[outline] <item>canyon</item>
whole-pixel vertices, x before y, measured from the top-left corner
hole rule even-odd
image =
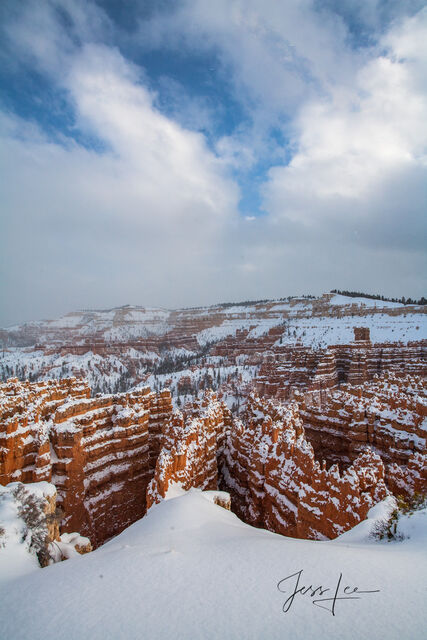
[[[61,531],[65,533],[78,532],[89,538],[95,547],[116,534],[145,513],[145,493],[159,450],[159,437],[164,421],[171,413],[170,395],[167,391],[156,394],[145,388],[135,392],[91,398],[87,383],[74,379],[36,383],[22,382],[13,379],[0,386],[0,484],[6,485],[11,482],[31,483],[45,481],[53,483],[58,493],[57,502],[63,512]]]
[[[284,403],[250,394],[243,414],[235,419],[226,404],[213,391],[207,391],[202,399],[174,412],[168,390],[156,394],[146,388],[127,393],[89,397],[90,390],[86,383],[75,379],[32,383],[12,379],[0,386],[0,483],[49,481],[55,485],[62,513],[61,533],[78,532],[89,538],[95,548],[144,515],[147,508],[166,497],[169,489],[175,484],[184,489],[222,490],[230,493],[233,512],[250,524],[293,537],[320,539],[334,538],[364,519],[372,506],[384,498],[390,490],[407,498],[427,491],[426,436],[426,383],[421,377],[388,374],[361,385],[345,385],[326,391],[320,400],[318,392],[296,393],[293,401]]]
[[[3,331],[2,373],[19,373],[0,384],[0,484],[49,482],[55,487],[57,506],[62,510],[57,536],[82,534],[95,549],[145,515],[149,509],[175,491],[196,488],[212,493],[213,500],[231,509],[246,523],[288,536],[313,539],[333,539],[365,519],[370,508],[391,493],[410,501],[427,493],[426,342],[422,337],[425,308],[356,300],[328,294],[318,299],[295,299],[171,312],[134,308],[69,315],[56,322],[36,323]],[[126,389],[109,393],[100,392],[96,379],[117,380],[117,374]]]
[[[175,403],[178,397],[184,402],[203,395],[205,378],[211,377],[210,386],[217,390],[223,385],[237,385],[258,375],[261,394],[280,394],[285,398],[291,388],[310,380],[318,366],[327,367],[331,358],[335,358],[344,376],[353,357],[352,368],[357,367],[359,354],[364,351],[364,340],[357,340],[358,348],[353,344],[354,329],[369,328],[373,351],[368,358],[368,371],[380,372],[387,358],[398,360],[407,351],[407,365],[421,357],[425,363],[427,324],[426,306],[407,305],[363,298],[354,298],[333,294],[325,294],[319,297],[299,297],[277,300],[218,305],[171,311],[128,306],[110,310],[73,312],[55,320],[32,322],[0,330],[0,380],[13,377],[35,381],[53,378],[86,377],[93,392],[114,393],[146,384],[156,391],[169,386]],[[187,386],[179,384],[182,377],[187,380]],[[411,343],[414,354],[409,355],[408,347]]]

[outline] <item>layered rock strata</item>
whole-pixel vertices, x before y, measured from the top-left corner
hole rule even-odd
[[[154,476],[147,490],[147,508],[164,498],[171,484],[176,482],[185,490],[195,487],[205,490],[213,490],[218,488],[218,469],[222,463],[226,433],[231,423],[231,413],[225,404],[219,401],[213,392],[207,392],[201,402],[188,408],[186,412],[176,411],[170,419],[165,423],[161,450],[157,460]]]
[[[318,539],[335,537],[364,519],[370,507],[385,496],[384,467],[379,456],[368,450],[357,459],[352,467],[341,474],[336,466],[328,470],[315,460],[313,448],[305,438],[303,426],[296,403],[286,407],[251,396],[243,420],[230,421],[228,412],[215,396],[208,394],[205,399],[203,410],[197,417],[176,412],[165,428],[164,441],[156,466],[155,474],[147,491],[147,506],[165,497],[172,483],[178,483],[184,490],[189,488],[216,489],[218,480],[220,488],[230,493],[233,511],[248,523],[287,535]]]
[[[148,387],[134,392],[89,398],[89,386],[76,379],[39,383],[20,383],[14,380],[0,386],[0,481],[3,485],[14,480],[29,482],[43,480],[52,481],[58,489],[58,501],[63,511],[62,532],[79,531],[90,538],[93,545],[97,546],[145,514],[145,491],[153,472],[159,448],[159,439],[163,423],[173,411],[168,390],[155,395]]]
[[[400,375],[415,375],[425,377],[427,373],[427,341],[411,342],[407,344],[397,343],[372,344],[367,340],[361,340],[355,327],[355,342],[345,345],[334,345],[327,348],[315,350],[301,345],[276,345],[263,358],[261,366],[253,385],[259,395],[284,400],[292,399],[295,390],[324,392],[336,388],[343,383],[359,385],[374,379],[375,376],[390,372]]]
[[[251,395],[242,418],[233,420],[227,407],[213,392],[207,391],[203,399],[173,414],[169,391],[154,393],[145,388],[128,393],[90,397],[88,384],[75,379],[29,384],[12,380],[0,386],[0,477],[2,485],[14,480],[26,482],[51,480],[57,487],[59,503],[63,509],[62,532],[82,531],[97,546],[143,515],[146,508],[165,497],[171,485],[177,484],[183,489],[225,490],[231,494],[233,509],[245,522],[287,535],[319,539],[335,537],[364,519],[369,508],[386,495],[386,481],[393,492],[409,496],[427,491],[426,449],[426,383],[420,377],[390,374],[356,386],[342,383],[340,389],[315,389],[304,394],[293,390],[294,401],[285,404]],[[324,374],[334,383],[332,357],[324,368]]]
[[[305,437],[302,421],[296,404],[292,403],[286,407],[273,405],[253,396],[243,420],[235,421],[228,437],[223,474],[224,487],[231,493],[233,509],[246,522],[289,536],[316,539],[333,538],[350,528],[365,518],[370,507],[384,497],[387,492],[384,482],[384,466],[379,456],[370,450],[366,451],[342,474],[336,465],[328,470],[315,459],[313,448]]]
[[[16,379],[10,379],[5,383],[0,383],[0,484],[4,485],[14,481],[29,483],[44,480],[51,481],[52,465],[49,435],[56,409],[65,403],[87,399],[90,395],[90,389],[87,383],[74,379],[68,379],[34,383],[20,382]]]
[[[387,468],[390,463],[407,466],[411,457],[417,453],[424,455],[427,450],[427,382],[420,377],[410,376],[399,376],[389,373],[358,386],[343,384],[339,390],[333,390],[323,394],[311,393],[297,396],[306,434],[313,446],[318,458],[324,458],[329,464],[338,463],[346,467],[368,446],[372,447],[381,457]]]

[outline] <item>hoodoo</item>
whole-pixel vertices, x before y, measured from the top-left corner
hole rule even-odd
[[[130,308],[74,316],[63,323],[18,329],[6,336],[8,341],[29,339],[29,330],[38,335],[41,362],[55,361],[56,357],[86,358],[126,387],[125,364],[140,384],[120,393],[94,393],[83,378],[51,379],[47,368],[37,374],[48,379],[32,382],[11,378],[0,385],[0,484],[52,482],[61,511],[60,534],[77,532],[88,537],[95,548],[143,516],[151,506],[165,498],[172,486],[228,491],[232,510],[247,523],[289,536],[317,539],[334,538],[364,519],[370,508],[390,492],[408,499],[427,492],[426,341],[403,340],[371,342],[373,332],[384,336],[384,326],[395,326],[400,336],[416,333],[423,317],[421,308],[403,309],[399,307],[367,307],[327,295],[319,299],[297,300],[171,312]],[[320,346],[309,340],[306,332],[336,331],[336,326],[348,338]],[[93,330],[98,347],[88,353],[85,337]],[[157,367],[155,375],[140,375],[142,364]],[[146,337],[124,342],[122,337],[145,332]],[[32,350],[18,351],[18,356],[32,361]],[[306,328],[298,335],[291,325],[296,321]],[[103,312],[114,320],[107,331]],[[143,384],[148,380],[157,391]],[[124,353],[123,361],[113,359]]]

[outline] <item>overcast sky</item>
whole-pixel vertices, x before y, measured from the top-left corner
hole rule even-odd
[[[419,297],[426,294],[427,124],[427,9],[423,0],[44,0],[2,0],[0,7],[0,250],[1,260],[0,325],[56,316],[80,308],[104,308],[126,304],[175,307],[329,291],[334,287],[390,295]]]

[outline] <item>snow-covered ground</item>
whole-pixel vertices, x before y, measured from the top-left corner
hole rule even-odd
[[[46,561],[50,563],[78,555],[75,545],[89,546],[89,539],[81,536],[77,533],[64,534],[57,540],[49,544],[44,538],[48,534],[46,519],[46,500],[54,498],[56,494],[56,488],[53,484],[43,481],[25,484],[18,482],[12,482],[5,486],[0,486],[0,585],[5,584],[17,578],[41,569],[36,554],[42,550],[46,552],[44,556]],[[3,638],[1,628],[0,624],[0,637]]]
[[[0,485],[0,584],[8,582],[13,579],[31,572],[40,569],[36,553],[30,549],[32,541],[31,531],[19,514],[20,503],[16,499],[13,492],[23,483],[11,483],[5,487]],[[56,489],[52,484],[45,482],[39,482],[25,485],[29,494],[41,500],[56,494]],[[0,638],[2,632],[0,624]]]
[[[203,368],[209,345],[214,345],[242,330],[249,331],[248,340],[260,340],[260,352],[263,348],[261,339],[274,327],[280,327],[283,335],[275,341],[276,346],[300,343],[311,348],[324,348],[328,345],[350,343],[354,340],[353,327],[369,327],[372,342],[404,342],[421,340],[427,338],[427,314],[415,312],[413,308],[396,303],[334,295],[331,300],[296,299],[289,301],[273,301],[263,304],[252,304],[184,310],[174,313],[159,309],[147,309],[140,307],[125,307],[113,310],[71,313],[57,320],[31,323],[26,327],[33,327],[38,342],[48,342],[50,347],[45,354],[32,348],[10,346],[0,352],[0,379],[17,376],[21,379],[40,380],[54,377],[83,376],[87,378],[94,392],[113,392],[126,390],[139,383],[148,373],[162,370],[162,360],[169,364],[163,370],[179,372],[181,377],[188,375],[187,367],[195,365]],[[82,343],[90,335],[116,344],[110,355],[101,356],[90,352],[80,355],[60,355],[63,343]],[[195,337],[199,346],[196,352],[184,348],[166,347],[167,339],[156,352],[151,339],[177,327],[180,322],[184,322],[187,338]],[[116,345],[127,340],[148,338],[146,350]],[[213,326],[200,330],[198,318],[212,315]],[[378,312],[380,308],[402,310],[396,315]],[[242,365],[241,356],[237,355],[236,364]],[[357,315],[360,309],[369,315]],[[173,394],[176,380],[172,375]],[[343,317],[333,317],[338,311]],[[218,368],[212,376],[218,378]],[[319,311],[328,315],[317,315]]]
[[[348,344],[354,340],[353,327],[368,327],[370,331],[370,338],[373,343],[388,342],[403,342],[416,341],[426,339],[427,335],[427,315],[409,313],[405,315],[391,316],[383,314],[373,314],[368,316],[320,317],[306,318],[290,321],[286,325],[282,338],[277,341],[275,345],[284,344],[293,344],[299,340],[303,345],[315,348],[336,344]]]
[[[103,356],[90,352],[80,355],[68,354],[64,355],[54,354],[45,354],[41,351],[31,351],[27,349],[13,348],[3,354],[0,358],[0,378],[5,379],[16,376],[20,379],[41,380],[56,378],[60,379],[74,376],[86,378],[94,392],[102,392],[106,393],[124,390],[126,385],[127,369],[123,361],[135,357],[128,353],[135,350],[125,350],[120,358],[113,355]],[[141,375],[147,370],[146,361],[153,361],[149,354],[137,353],[137,361]]]
[[[330,299],[330,304],[334,306],[346,306],[352,304],[359,306],[371,307],[378,308],[402,308],[402,303],[397,302],[385,301],[361,297],[353,297],[345,296],[340,294],[336,294]]]
[[[150,508],[149,514],[93,553],[42,569],[11,581],[0,588],[1,637],[17,640],[93,640],[190,639],[267,639],[320,640],[365,638],[395,640],[424,638],[427,625],[426,592],[427,558],[426,511],[412,516],[411,537],[399,542],[378,542],[367,537],[368,521],[335,541],[321,542],[291,539],[246,525],[230,512],[214,504],[196,489]]]
[[[37,343],[49,343],[53,338],[57,339],[63,336],[72,335],[74,339],[82,338],[80,342],[89,337],[103,334],[106,340],[121,342],[140,337],[144,338],[151,335],[162,335],[170,329],[168,322],[170,311],[150,308],[128,306],[108,310],[72,312],[57,319],[31,322],[21,326],[17,325],[6,328],[6,331],[15,332],[25,327],[28,331],[37,334]]]

